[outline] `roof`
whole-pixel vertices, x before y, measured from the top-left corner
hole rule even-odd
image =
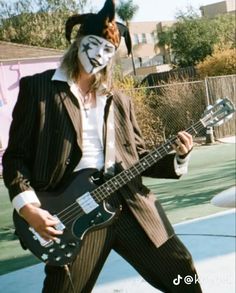
[[[54,57],[58,57],[62,56],[63,52],[62,50],[53,49],[49,48],[39,47],[27,45],[8,42],[0,41],[0,61],[19,60],[26,59],[45,58]]]

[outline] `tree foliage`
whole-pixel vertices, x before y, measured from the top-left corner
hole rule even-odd
[[[233,14],[221,14],[211,21],[212,27],[212,28],[215,32],[216,37],[217,35],[217,44],[222,47],[226,45],[226,46],[231,45],[232,47],[235,46],[235,15]]]
[[[120,1],[116,8],[116,12],[119,17],[126,25],[129,29],[129,23],[133,18],[135,14],[138,10],[139,8],[138,6],[133,4],[133,0],[120,0]],[[134,75],[136,75],[135,63],[134,60],[133,52],[131,49],[131,57],[133,69]]]
[[[61,49],[65,48],[67,44],[66,42],[64,28],[65,30],[65,23],[69,15],[81,12],[88,2],[87,0],[82,0],[77,4],[76,0],[39,0],[35,1],[27,0],[21,0],[17,2],[7,2],[2,0],[0,3],[0,13],[2,17],[0,20],[0,39],[6,41],[53,48]]]
[[[116,12],[119,17],[122,21],[126,23],[127,27],[130,21],[131,21],[138,10],[139,9],[138,5],[133,4],[133,0],[120,0],[120,1],[116,8]]]
[[[155,46],[155,49],[159,48],[163,48],[165,53],[164,53],[163,57],[164,59],[164,63],[171,63],[171,56],[172,44],[174,29],[174,27],[165,27],[159,32],[158,30],[157,34],[158,38],[158,42]]]
[[[227,75],[236,74],[236,58],[235,49],[230,48],[226,48],[222,49],[217,48],[211,56],[207,56],[203,62],[200,62],[197,66],[197,70],[200,76],[200,77],[204,78],[207,76],[214,76]]]
[[[173,27],[167,27],[169,28],[165,28],[163,31],[159,32],[158,33],[158,46],[166,46],[171,47],[172,42],[173,38]]]
[[[172,42],[172,48],[174,52],[177,63],[182,67],[194,65],[205,58],[208,55],[212,53],[212,46],[214,45],[215,41],[214,35],[210,29],[210,25],[208,21],[197,19],[190,19],[192,20],[187,20],[183,22],[178,22],[176,25]]]
[[[213,19],[199,17],[191,8],[186,13],[180,12],[177,18],[178,20],[172,28],[167,28],[163,33],[159,34],[159,45],[166,45],[170,47],[175,58],[175,61],[180,67],[193,66],[202,61],[209,55],[213,53],[214,48],[217,44],[222,46],[226,44],[231,46],[235,45],[234,31],[235,25],[235,20],[234,15],[230,14],[220,15]]]

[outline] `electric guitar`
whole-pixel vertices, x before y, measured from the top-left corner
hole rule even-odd
[[[70,181],[64,189],[56,193],[40,192],[37,193],[41,203],[41,207],[47,210],[58,219],[59,223],[55,228],[64,232],[58,237],[58,241],[46,241],[20,216],[14,211],[13,218],[17,234],[25,246],[37,257],[42,261],[50,265],[59,266],[65,265],[71,262],[75,258],[79,251],[85,235],[91,231],[109,225],[114,220],[117,210],[111,210],[107,205],[105,199],[112,195],[116,191],[128,183],[133,179],[169,153],[173,150],[172,146],[177,138],[177,136],[173,136],[162,145],[154,149],[147,155],[128,169],[120,172],[119,174],[100,184],[95,176],[96,169],[84,169],[77,173]],[[201,119],[186,130],[184,130],[193,136],[205,128],[223,123],[225,119],[230,117],[235,110],[234,106],[230,100],[225,98],[217,101],[216,104],[206,111]]]

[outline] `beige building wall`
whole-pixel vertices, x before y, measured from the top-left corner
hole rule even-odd
[[[157,22],[134,22],[130,23],[130,31],[133,47],[133,53],[135,57],[150,57],[155,55],[155,49],[154,51],[155,44],[157,40],[156,35],[157,35],[156,30]],[[120,50],[119,48],[121,56],[125,56],[126,53],[125,48],[122,43]]]
[[[136,68],[144,67],[155,68],[156,72],[156,66],[160,66],[163,64],[165,51],[164,53],[163,48],[159,48],[157,45],[158,41],[158,31],[162,31],[163,27],[174,25],[175,21],[168,21],[160,22],[130,22],[130,32],[132,41],[133,49],[133,55]],[[132,66],[131,58],[127,58],[127,52],[123,39],[118,52],[118,54],[121,60],[121,65],[126,72],[126,68],[131,68]],[[141,72],[142,70],[138,70]]]
[[[235,0],[226,0],[224,1],[223,1],[207,5],[200,7],[201,12],[202,16],[212,18],[220,14],[229,13],[235,12]]]
[[[236,9],[236,4],[235,0],[227,0],[226,3],[227,8],[227,12],[233,12],[234,11],[235,13]]]

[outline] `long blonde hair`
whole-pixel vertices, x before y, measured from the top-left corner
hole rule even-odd
[[[78,52],[82,36],[81,36],[74,41],[64,55],[62,59],[61,66],[70,80],[78,80],[80,75],[80,66],[82,66],[79,61],[78,56]],[[95,78],[93,83],[91,86],[91,91],[96,90],[102,85],[100,84],[105,84],[106,86],[106,91],[109,92],[111,91],[112,83],[112,76],[111,72],[112,72],[111,68],[113,63],[112,64],[112,60],[107,66],[94,75]]]

